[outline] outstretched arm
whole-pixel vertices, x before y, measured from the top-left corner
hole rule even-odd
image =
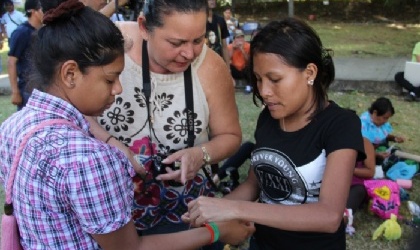
[[[336,232],[343,218],[343,213],[348,195],[351,180],[357,156],[357,151],[350,149],[340,149],[329,154],[327,158],[327,163],[321,187],[319,201],[315,203],[295,205],[266,204],[247,201],[230,200],[213,198],[214,199],[201,197],[191,202],[189,206],[189,219],[193,225],[198,225],[210,221],[220,221],[232,219],[237,219],[246,220],[260,224],[285,230],[298,231],[302,231],[325,232],[329,233]],[[232,192],[228,198],[233,198],[235,194],[239,191],[240,186]]]
[[[175,250],[197,249],[210,243],[211,241],[211,235],[209,231],[206,227],[202,227],[176,233],[138,237],[133,223],[131,220],[128,224],[117,230],[111,233],[105,234],[93,234],[92,236],[104,250],[135,249],[147,249],[164,250],[169,248]],[[217,223],[220,234],[220,240],[225,243],[236,245],[242,242],[250,236],[252,235],[255,230],[254,226],[251,224],[238,221],[232,221],[230,222]]]

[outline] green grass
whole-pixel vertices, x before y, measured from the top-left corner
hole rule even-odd
[[[9,50],[8,43],[5,39],[3,46],[3,47],[0,51],[0,57],[2,68],[0,74],[7,74],[7,54]]]
[[[411,25],[403,26],[395,24],[388,24],[366,23],[359,24],[339,23],[333,23],[313,22],[311,24],[318,33],[325,47],[333,49],[336,56],[350,56],[373,57],[402,57],[411,58],[411,53],[415,43],[419,41],[420,31],[420,25]]]

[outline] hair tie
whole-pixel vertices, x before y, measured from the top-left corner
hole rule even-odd
[[[44,13],[43,19],[43,23],[46,24],[50,24],[55,21],[67,16],[66,14],[70,14],[74,11],[77,11],[85,7],[83,3],[78,0],[70,0],[63,2],[55,8],[51,9]]]

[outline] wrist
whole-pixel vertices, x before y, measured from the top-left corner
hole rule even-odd
[[[220,233],[218,225],[214,222],[208,222],[210,223],[205,223],[204,226],[206,227],[210,234],[210,240],[209,245],[214,243],[218,241],[220,237]]]
[[[206,148],[207,147],[202,146],[201,148],[203,155],[203,159],[202,157],[204,164],[205,165],[209,165],[211,162],[211,157]]]

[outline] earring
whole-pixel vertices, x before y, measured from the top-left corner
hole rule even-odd
[[[312,86],[314,82],[314,80],[308,80],[308,85],[311,85]]]

